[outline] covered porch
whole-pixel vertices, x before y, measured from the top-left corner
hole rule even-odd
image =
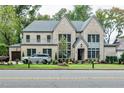
[[[87,55],[88,47],[88,43],[81,37],[79,38],[75,41],[73,45],[74,51],[74,56],[75,60],[86,60],[87,58],[88,53]]]
[[[19,44],[13,44],[15,45],[11,45],[9,48],[9,60],[13,61],[20,60],[21,60],[21,45]]]

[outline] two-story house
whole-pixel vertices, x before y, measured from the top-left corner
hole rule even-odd
[[[57,54],[58,59],[65,58],[72,58],[76,60],[83,60],[91,58],[95,58],[100,57],[100,60],[105,60],[106,56],[115,56],[116,54],[116,45],[114,44],[109,45],[104,43],[104,30],[102,26],[100,24],[95,16],[90,17],[89,19],[84,22],[82,21],[73,21],[69,20],[65,15],[60,21],[49,20],[45,21],[43,20],[39,21],[35,21],[28,25],[22,32],[22,43],[20,44],[12,45],[11,44],[9,53],[10,57],[10,60],[15,60],[13,59],[19,58],[23,56],[30,56],[36,53],[48,53],[52,58],[53,60]],[[62,37],[65,37],[66,41],[66,46],[67,44],[66,51],[65,55],[63,55],[62,51],[60,48],[60,44],[59,44]]]

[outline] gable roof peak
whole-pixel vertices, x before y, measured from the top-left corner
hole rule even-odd
[[[90,16],[92,17],[88,17],[90,18],[86,20],[84,25],[82,26],[81,31],[85,30],[85,29],[89,23],[90,23],[92,19],[95,19],[96,21],[100,26],[103,30],[104,32],[104,28],[103,28],[95,15]]]
[[[59,20],[58,24],[54,27],[54,31],[55,29],[64,18],[66,19],[75,31],[76,31],[76,29],[72,23],[69,19],[66,14]]]

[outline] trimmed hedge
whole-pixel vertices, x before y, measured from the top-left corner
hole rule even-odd
[[[111,63],[111,64],[118,61],[118,60],[117,56],[106,56],[106,61],[107,63]]]

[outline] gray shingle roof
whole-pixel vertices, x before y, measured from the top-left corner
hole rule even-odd
[[[10,48],[18,48],[19,47],[20,49],[21,45],[22,44],[13,44],[15,45],[10,45]]]
[[[82,21],[71,21],[73,25],[77,31],[81,31],[81,27],[83,26],[84,22]]]
[[[75,47],[78,43],[81,39],[86,45],[86,46],[90,46],[88,44],[82,36],[78,36],[80,37],[76,40],[75,41],[72,46]]]
[[[24,29],[22,30],[25,31],[53,31],[55,26],[57,25],[59,21],[34,21]],[[83,21],[71,21],[72,25],[74,26],[77,31],[81,31],[81,28],[84,23]]]
[[[24,29],[22,30],[25,31],[44,31],[46,32],[49,31],[47,32],[51,31],[52,32],[56,26],[59,22],[60,21],[51,20],[47,21],[49,20],[45,21],[34,21]],[[77,32],[80,32],[84,30],[92,18],[96,18],[93,16],[91,17],[87,20],[85,22],[81,21],[70,21],[75,29],[76,29]]]
[[[24,29],[22,30],[25,31],[53,31],[54,27],[57,25],[58,21],[34,21]]]

